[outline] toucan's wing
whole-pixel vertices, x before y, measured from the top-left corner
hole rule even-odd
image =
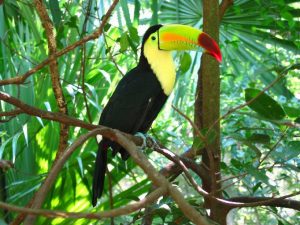
[[[119,83],[116,89],[102,112],[99,124],[130,133],[134,133],[140,131],[140,127],[142,127],[145,122],[143,119],[148,120],[147,123],[151,125],[154,119],[155,119],[163,104],[161,106],[159,109],[153,110],[153,106],[158,106],[155,102],[157,97],[161,94],[162,90],[160,85],[158,81],[152,71],[143,71],[136,68],[127,73]],[[141,126],[137,128],[137,124],[141,124]],[[151,112],[154,115],[150,116]]]

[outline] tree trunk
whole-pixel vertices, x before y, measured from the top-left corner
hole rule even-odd
[[[204,53],[201,58],[201,65],[198,74],[198,79],[195,106],[195,123],[202,131],[210,128],[219,117],[220,107],[220,78],[219,63],[214,58],[209,55]],[[208,138],[202,157],[202,163],[206,165],[211,179],[210,181],[203,181],[203,187],[207,192],[211,193],[216,197],[222,197],[222,193],[217,191],[221,188],[220,184],[216,182],[220,179],[220,125],[218,122],[211,130],[210,134],[206,135],[214,139]],[[218,0],[203,0],[203,30],[218,42],[219,36],[219,10]],[[214,201],[206,197],[205,202],[206,209],[210,209],[210,215],[211,219],[223,225],[226,225],[226,215],[221,206]]]

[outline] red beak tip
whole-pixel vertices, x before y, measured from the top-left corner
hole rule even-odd
[[[198,44],[207,50],[206,51],[206,52],[213,56],[220,64],[222,61],[222,55],[220,49],[218,45],[215,41],[215,40],[205,33],[201,33],[198,38]]]

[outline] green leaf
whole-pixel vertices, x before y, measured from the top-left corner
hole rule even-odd
[[[121,0],[120,3],[122,9],[126,24],[128,28],[132,27],[131,19],[130,18],[130,14],[128,6],[128,2],[125,0]]]
[[[253,193],[255,193],[256,192],[258,188],[262,188],[262,184],[263,183],[259,182],[252,188]]]
[[[62,14],[60,9],[58,0],[50,0],[49,3],[50,10],[53,18],[53,22],[56,28],[57,30],[58,28],[58,27],[61,21],[61,18]]]
[[[134,26],[137,26],[139,22],[139,18],[141,5],[139,0],[135,0],[135,4],[133,5],[135,5],[134,12]]]
[[[166,218],[171,212],[169,211],[171,210],[169,210],[165,208],[157,208],[159,209],[155,209],[153,213],[153,215],[159,216],[163,221],[164,223]]]
[[[257,170],[258,169],[252,166],[247,166],[247,172],[258,180],[262,181],[264,183],[269,185],[269,177],[267,176],[265,171]]]
[[[151,25],[158,24],[158,10],[159,12],[158,7],[158,1],[156,0],[152,0],[152,1],[151,7],[152,13]]]
[[[288,116],[293,118],[298,117],[300,117],[300,108],[296,108],[287,106],[284,106],[284,110]]]
[[[85,176],[84,175],[84,172],[82,158],[80,157],[75,158],[77,159],[78,164],[80,172],[81,177]]]
[[[300,141],[292,141],[290,142],[286,145],[286,146],[284,150],[284,157],[287,162],[289,160],[295,158],[300,154]]]
[[[23,132],[18,132],[20,133],[15,134],[12,140],[12,161],[15,162],[17,151],[17,146],[18,140],[20,136],[22,133]]]
[[[181,56],[180,63],[181,61],[180,65],[180,69],[181,73],[184,73],[188,71],[190,67],[192,62],[192,58],[191,58],[190,54],[189,54],[186,52],[184,52]]]
[[[72,28],[77,28],[77,24],[78,18],[76,16],[72,16],[69,20],[70,21],[66,22],[66,26],[67,25]]]
[[[129,45],[128,39],[128,35],[125,33],[123,33],[120,38],[120,51],[123,52],[127,50]]]
[[[244,163],[243,165],[239,160],[233,159],[232,158],[230,162],[232,166],[233,165],[235,168],[239,169],[242,169],[244,167]]]
[[[254,142],[262,144],[269,144],[270,142],[270,136],[265,134],[254,133],[246,140],[253,142]]]
[[[251,108],[251,109],[259,114],[264,117],[270,119],[275,120],[279,120],[284,118],[286,114],[280,104],[276,102],[273,98],[264,93],[260,94],[261,91],[257,89],[251,88],[249,88],[245,90],[245,98],[246,102],[247,102],[258,96],[254,101],[247,105]]]
[[[131,40],[136,44],[139,44],[140,39],[138,33],[137,29],[134,27],[129,27],[129,32]]]
[[[284,147],[276,149],[276,151],[273,151],[271,154],[271,155],[276,161],[281,162],[285,162],[292,159],[297,157],[300,153],[300,141],[290,141],[292,142],[288,142]]]
[[[251,142],[253,141],[250,141],[241,135],[236,133],[234,133],[230,135],[232,138],[243,143],[245,145],[249,147],[250,149],[254,151],[258,158],[261,156],[261,152],[259,148],[255,146],[256,145]]]
[[[195,149],[202,149],[205,145],[201,138],[197,136],[194,138],[193,147]]]
[[[110,23],[106,23],[104,27],[104,31],[106,32],[110,29],[111,25]]]

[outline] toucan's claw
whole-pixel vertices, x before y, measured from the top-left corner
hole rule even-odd
[[[138,132],[134,134],[134,136],[142,138],[143,142],[141,146],[138,146],[143,149],[147,147],[147,137],[144,133]]]
[[[137,132],[134,136],[142,138],[143,142],[141,146],[138,146],[143,149],[148,147],[151,148],[156,147],[154,146],[158,145],[155,139],[151,136],[150,135],[139,132]]]

